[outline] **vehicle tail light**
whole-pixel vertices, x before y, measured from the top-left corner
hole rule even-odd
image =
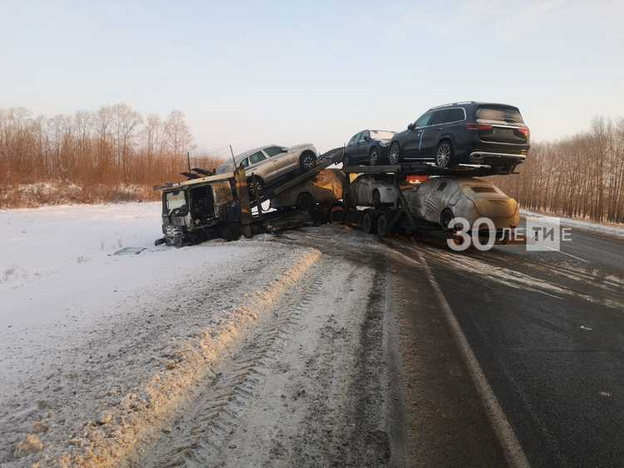
[[[523,136],[528,139],[530,135],[530,131],[528,127],[521,127],[517,129],[518,133],[519,133]]]
[[[468,123],[467,123],[466,125],[466,129],[468,130],[477,131],[491,131],[493,128],[493,126],[489,124]]]
[[[429,178],[429,176],[423,175],[409,175],[406,177],[406,181],[410,184],[418,184],[427,181]]]

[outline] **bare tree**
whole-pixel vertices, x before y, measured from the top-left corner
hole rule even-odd
[[[113,122],[115,139],[115,144],[117,159],[117,164],[121,169],[122,177],[124,181],[129,180],[129,162],[132,152],[134,143],[133,138],[139,126],[143,121],[141,115],[126,104],[117,104],[112,107]]]
[[[615,122],[602,118],[595,118],[589,130],[553,143],[538,143],[533,145],[526,162],[519,167],[520,176],[497,177],[495,181],[501,188],[516,198],[526,208],[567,216],[603,221],[620,223],[624,222],[624,120],[620,119]]]
[[[153,197],[152,186],[161,182],[180,178],[179,172],[184,169],[184,154],[193,148],[192,136],[181,111],[173,111],[164,122],[158,115],[149,115],[145,121],[139,113],[126,104],[99,107],[96,112],[78,111],[72,116],[58,115],[48,119],[42,116],[34,117],[24,108],[0,109],[0,206],[20,206],[19,187],[45,182],[58,187],[71,184],[79,188],[80,198],[74,201],[86,201],[114,199],[121,193],[116,187],[129,186],[141,187],[142,197]],[[45,199],[45,203],[54,201]]]

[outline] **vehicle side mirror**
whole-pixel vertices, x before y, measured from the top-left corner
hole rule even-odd
[[[407,130],[410,131],[414,131],[415,127],[416,126],[412,123],[411,123],[407,126]]]

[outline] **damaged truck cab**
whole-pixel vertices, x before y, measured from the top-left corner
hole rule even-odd
[[[156,242],[179,247],[186,244],[200,242],[220,235],[220,231],[228,221],[228,209],[232,204],[236,194],[235,181],[233,173],[199,178],[162,187],[162,229],[164,237]]]

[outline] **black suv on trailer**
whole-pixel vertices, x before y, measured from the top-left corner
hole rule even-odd
[[[345,147],[343,165],[348,166],[354,163],[358,164],[367,163],[372,166],[378,164],[381,159],[386,159],[388,147],[395,134],[393,131],[377,130],[363,130],[352,137]]]
[[[530,146],[530,133],[517,107],[503,104],[471,102],[456,103],[435,107],[429,110],[414,122],[409,124],[406,130],[395,135],[390,144],[388,159],[390,164],[411,160],[432,161],[439,167],[451,167],[458,164],[484,164],[512,171],[519,164],[524,162]]]

